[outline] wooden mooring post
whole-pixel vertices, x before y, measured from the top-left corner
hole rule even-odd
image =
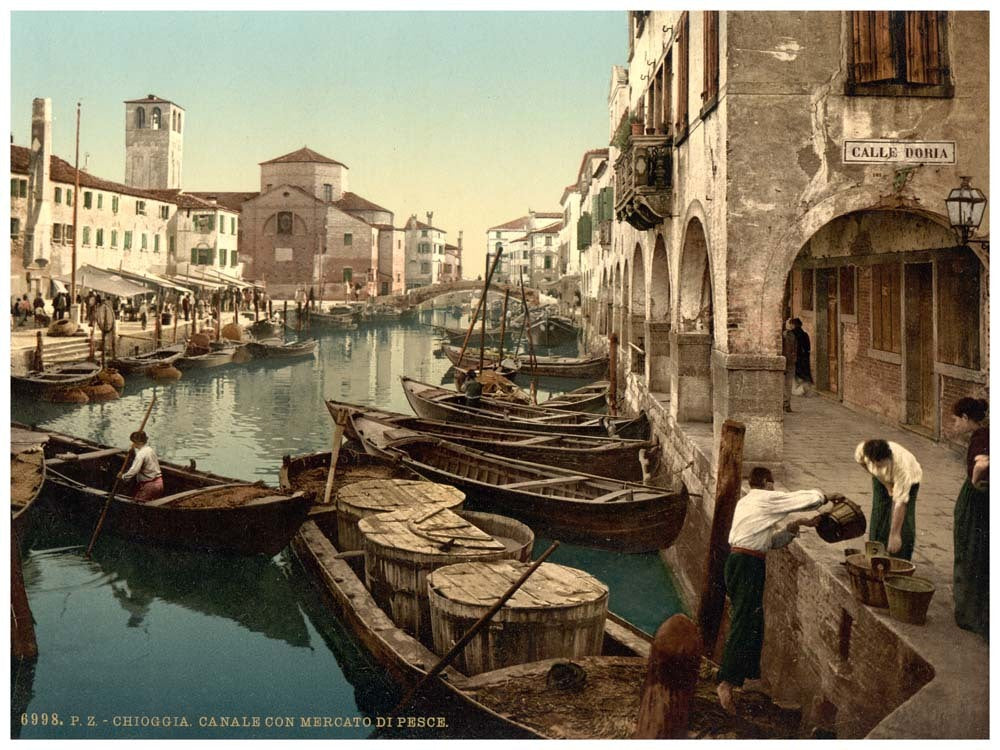
[[[20,546],[16,532],[11,530],[11,639],[12,655],[19,660],[32,660],[38,657],[38,648],[34,630],[33,619],[26,592],[20,558]]]
[[[649,656],[645,681],[641,692],[635,739],[686,739],[689,725],[691,700],[698,680],[702,651],[702,641],[696,624],[683,614],[676,614],[667,619],[656,631]]]
[[[736,504],[740,496],[745,424],[727,419],[722,426],[718,456],[715,503],[703,585],[698,610],[698,624],[705,654],[710,656],[714,651],[724,610],[726,594],[724,576],[724,568],[729,552],[728,540]]]
[[[44,348],[42,332],[38,331],[36,334],[36,349],[34,355],[34,360],[32,364],[32,369],[40,371],[44,369]]]

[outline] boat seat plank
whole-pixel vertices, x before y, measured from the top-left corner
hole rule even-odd
[[[540,480],[531,480],[498,485],[500,489],[521,489],[535,487],[574,483],[585,481],[588,477],[577,475],[566,477],[557,477]]]
[[[73,463],[91,460],[95,460],[120,455],[124,452],[119,448],[110,448],[102,450],[76,454],[70,452],[58,454],[55,458],[47,460],[47,466],[54,467],[69,463]]]
[[[208,490],[215,490],[228,487],[233,488],[247,486],[246,482],[205,486],[179,493],[172,494],[143,504],[146,507],[158,507],[168,505],[176,501],[189,497],[200,494]]]
[[[594,498],[593,502],[610,502],[622,498],[623,496],[632,494],[632,488],[627,487],[622,489],[616,490]]]
[[[518,445],[526,446],[529,445],[539,445],[550,442],[557,439],[556,435],[551,434],[547,435],[541,435],[523,440],[524,441],[516,441]]]

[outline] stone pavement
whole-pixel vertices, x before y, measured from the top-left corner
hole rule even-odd
[[[873,416],[856,412],[824,397],[793,398],[793,413],[786,414],[784,436],[785,484],[789,489],[817,488],[841,493],[858,503],[869,515],[871,507],[871,478],[854,460],[854,449],[860,441],[873,438],[892,440],[909,449],[921,464],[923,476],[917,502],[917,535],[913,560],[918,575],[929,579],[937,586],[925,626],[907,625],[891,618],[887,610],[868,608],[912,647],[936,670],[934,678],[881,722],[869,736],[883,738],[989,737],[989,647],[981,638],[954,625],[952,578],[953,554],[953,508],[965,476],[964,454],[912,432],[883,423]],[[839,545],[827,545],[814,534],[803,534],[797,542],[822,563],[828,563],[847,587],[849,582],[841,567],[844,547],[863,547],[863,538]]]

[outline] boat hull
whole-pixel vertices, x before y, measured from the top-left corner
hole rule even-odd
[[[519,360],[521,372],[546,377],[556,377],[594,380],[607,376],[609,361],[607,357],[581,358],[546,356],[536,356],[534,368],[527,356],[522,355]],[[474,355],[468,351],[459,361],[460,347],[445,345],[443,349],[445,354],[452,363],[465,369],[478,365],[478,349]],[[491,364],[495,364],[496,352],[486,352],[486,361]]]
[[[183,356],[184,344],[167,347],[145,354],[132,357],[118,357],[111,360],[109,365],[125,374],[138,374],[147,373],[151,368],[175,364],[177,360]]]

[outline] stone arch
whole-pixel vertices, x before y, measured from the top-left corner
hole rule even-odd
[[[675,363],[676,380],[672,379],[674,397],[672,401],[675,417],[680,422],[712,422],[714,409],[711,353],[713,346],[713,313],[714,309],[712,269],[704,225],[699,217],[691,217],[685,228],[678,277],[678,296],[675,332],[671,339],[677,343],[672,353]]]
[[[704,331],[711,333],[714,308],[711,266],[704,226],[698,218],[692,218],[687,225],[682,249],[678,280],[677,328],[681,332]]]
[[[610,333],[609,327],[610,323],[609,310],[611,306],[611,300],[608,294],[609,284],[607,265],[602,268],[601,283],[601,287],[596,296],[598,303],[598,315],[600,320],[599,331],[601,335],[606,336]]]
[[[135,129],[141,129],[145,128],[145,112],[144,108],[140,106],[136,108],[135,115]]]
[[[646,306],[646,297],[645,266],[643,256],[643,250],[641,245],[637,243],[633,254],[632,265],[630,310],[632,314],[642,314],[645,318]]]
[[[627,353],[630,340],[630,326],[631,292],[630,294],[631,281],[629,261],[626,259],[623,266],[621,293],[620,322],[619,321],[620,338],[623,348]]]
[[[610,332],[619,335],[619,341],[621,332],[618,317],[615,311],[620,309],[621,301],[621,265],[619,261],[614,267],[612,289],[612,305],[609,310],[610,318]]]
[[[670,338],[671,332],[670,315],[671,309],[669,264],[666,243],[662,234],[657,235],[650,264],[649,299],[646,316],[645,341],[647,380],[650,391],[658,393],[671,393],[671,382]]]
[[[648,319],[654,321],[669,321],[670,313],[670,277],[668,256],[665,241],[662,234],[657,234],[650,270],[650,288],[648,314]]]
[[[151,129],[160,129],[162,116],[161,109],[158,107],[154,107],[152,110],[150,123]]]

